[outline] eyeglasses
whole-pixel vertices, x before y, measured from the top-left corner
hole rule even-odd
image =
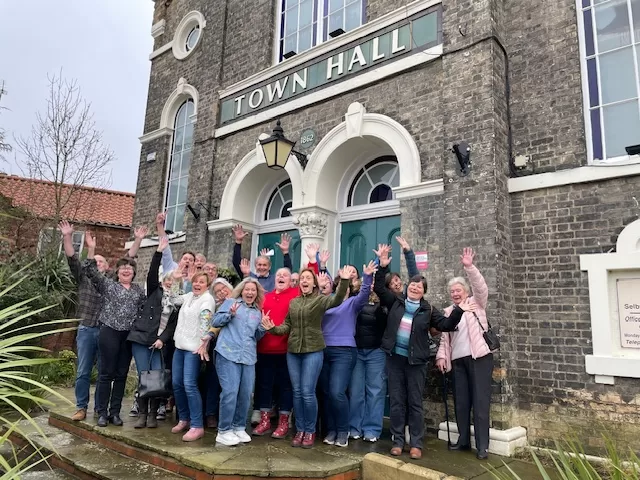
[[[120,272],[121,271],[124,270],[128,271],[132,271],[135,269],[131,266],[123,266],[119,267]]]

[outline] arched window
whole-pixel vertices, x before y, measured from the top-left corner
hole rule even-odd
[[[264,219],[267,220],[271,220],[283,218],[291,216],[289,210],[292,206],[292,185],[290,180],[286,180],[275,189],[269,198],[265,212]]]
[[[169,166],[169,171],[166,192],[165,208],[167,212],[166,229],[174,232],[183,231],[185,209],[187,201],[188,178],[192,152],[194,124],[194,101],[190,98],[180,106],[175,117],[173,138]]]
[[[392,188],[399,186],[399,176],[397,160],[395,156],[385,156],[372,161],[359,171],[349,190],[347,207],[356,206],[392,200],[393,196]]]

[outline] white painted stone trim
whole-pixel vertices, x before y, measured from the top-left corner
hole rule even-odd
[[[172,49],[173,45],[173,41],[170,41],[152,52],[149,56],[149,60],[151,61],[158,57],[159,56]]]
[[[344,208],[339,211],[338,218],[339,223],[363,220],[367,220],[373,218],[379,218],[400,215],[400,204],[397,199],[388,201],[365,205]]]
[[[267,80],[297,66],[319,57],[361,38],[376,32],[414,15],[435,5],[441,4],[441,0],[417,0],[396,10],[371,21],[334,39],[329,40],[291,58],[244,79],[219,92],[219,96],[221,100],[254,85]]]
[[[152,25],[151,31],[151,35],[154,39],[164,34],[165,30],[166,23],[165,19],[161,19],[161,20]]]
[[[207,222],[208,230],[211,232],[221,230],[227,230],[231,232],[232,227],[237,224],[242,225],[245,231],[252,233],[256,231],[256,225],[238,220],[233,218],[228,219],[224,219],[212,220]]]
[[[263,221],[259,224],[257,224],[255,233],[260,234],[279,232],[287,230],[295,230],[296,228],[293,222],[293,217],[287,217],[279,219]]]
[[[622,177],[640,175],[640,160],[635,162],[622,165],[603,164],[586,166],[554,172],[544,173],[509,179],[508,182],[509,192],[512,193],[547,188],[598,181]]]
[[[182,243],[186,242],[186,232],[178,232],[175,234],[169,235],[169,243],[171,244]],[[157,236],[149,238],[145,238],[141,243],[140,248],[142,248],[158,246],[159,241]],[[125,249],[129,250],[135,241],[127,241],[125,244]]]
[[[178,81],[175,89],[166,100],[161,114],[160,123],[160,129],[166,128],[173,129],[176,114],[182,104],[189,99],[192,99],[194,103],[193,121],[195,122],[197,117],[199,102],[199,94],[197,90],[194,86],[189,84],[185,78],[181,77]]]
[[[369,69],[365,72],[313,92],[264,110],[243,119],[222,127],[215,129],[214,134],[216,138],[222,137],[258,124],[267,122],[284,114],[333,97],[342,95],[346,92],[354,90],[422,64],[430,62],[441,57],[443,50],[442,43],[426,50],[414,53],[398,60]]]
[[[164,136],[169,136],[173,134],[173,128],[164,127],[147,133],[139,137],[139,141],[143,144],[153,141]]]
[[[173,39],[172,51],[175,58],[179,60],[183,60],[192,54],[198,47],[201,44],[204,33],[204,29],[206,26],[206,21],[202,13],[194,10],[186,14],[176,28],[176,29]],[[199,26],[200,32],[195,46],[191,50],[187,51],[185,45],[188,35],[195,26]]]
[[[393,191],[397,200],[405,200],[415,198],[420,198],[425,196],[442,194],[444,191],[444,178],[432,180],[423,182],[413,185],[394,187]]]
[[[527,433],[524,427],[519,426],[504,430],[490,428],[489,433],[490,438],[489,447],[489,453],[505,456],[511,456],[519,449],[527,446]],[[456,443],[459,437],[458,425],[454,422],[449,422],[449,427],[452,443]],[[438,438],[447,442],[447,423],[442,421],[439,425]],[[471,425],[471,447],[475,449],[474,425]]]

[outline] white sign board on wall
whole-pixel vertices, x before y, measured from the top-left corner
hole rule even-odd
[[[618,279],[616,283],[617,288],[618,306],[618,313],[620,329],[620,335],[621,347],[640,349],[640,278],[628,278],[626,279]]]

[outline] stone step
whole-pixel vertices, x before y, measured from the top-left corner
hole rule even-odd
[[[38,428],[26,421],[19,422],[21,436],[13,435],[11,440],[22,446],[28,446],[28,439],[41,449],[44,454],[56,453],[46,461],[57,470],[55,474],[61,479],[74,478],[69,476],[60,476],[68,473],[83,480],[131,480],[139,478],[165,480],[186,480],[184,476],[176,474],[159,467],[115,452],[103,446],[94,443],[52,426],[48,424],[48,417],[44,415],[34,419]],[[34,470],[32,480],[42,478],[49,480],[56,478],[51,471],[38,472]]]

